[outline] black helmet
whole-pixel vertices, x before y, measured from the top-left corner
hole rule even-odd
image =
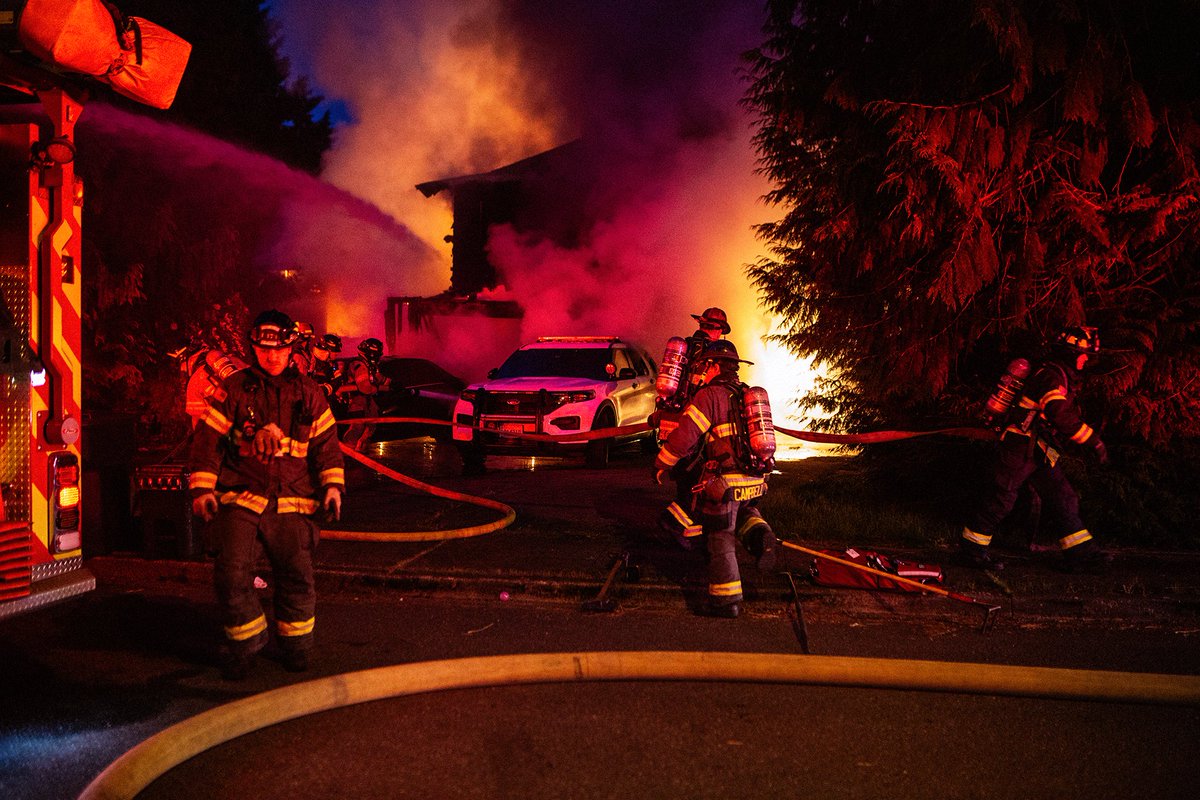
[[[383,351],[383,344],[378,338],[367,338],[358,345],[358,351],[368,362],[373,363],[377,361],[382,357]]]
[[[702,326],[711,326],[715,328],[720,328],[722,334],[729,334],[731,330],[725,311],[717,307],[710,307],[704,311],[701,315],[692,314],[691,316]]]
[[[730,340],[720,339],[711,342],[707,345],[701,357],[702,360],[709,361],[707,360],[730,362],[734,364],[739,363],[753,364],[753,362],[741,359],[735,346]]]
[[[322,338],[314,343],[314,347],[336,354],[341,352],[342,346],[341,338],[337,335],[332,333],[326,333]]]
[[[271,349],[283,348],[292,346],[297,341],[297,333],[295,323],[286,313],[273,309],[261,312],[254,320],[248,333],[248,338],[254,346]]]
[[[1100,352],[1100,345],[1098,329],[1094,327],[1080,326],[1068,326],[1059,331],[1052,342],[1052,347],[1057,351],[1072,357],[1082,354],[1093,355]]]
[[[297,321],[295,324],[297,336],[300,341],[305,342],[311,341],[315,337],[315,332],[312,325],[305,322]]]

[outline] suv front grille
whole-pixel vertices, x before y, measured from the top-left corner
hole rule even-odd
[[[482,398],[481,413],[487,415],[524,416],[536,416],[551,409],[551,400],[548,393],[544,391],[538,392],[481,392]]]

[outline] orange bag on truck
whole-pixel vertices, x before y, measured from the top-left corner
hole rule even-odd
[[[190,43],[159,25],[138,17],[129,17],[125,19],[126,28],[122,35],[122,48],[118,59],[108,71],[107,79],[115,91],[132,99],[160,109],[166,109],[172,104],[190,55]]]
[[[90,75],[106,81],[119,93],[136,101],[162,109],[168,108],[173,101],[190,55],[190,43],[159,25],[138,17],[125,17],[116,9],[98,0],[29,0],[21,14],[18,31],[21,43],[30,53],[42,60],[61,68]]]
[[[32,54],[43,61],[71,71],[97,76],[105,75],[121,50],[112,14],[101,0],[28,0],[20,16],[18,35],[23,46]]]

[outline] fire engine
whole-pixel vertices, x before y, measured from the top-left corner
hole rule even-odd
[[[83,185],[74,172],[75,128],[87,96],[102,81],[121,94],[149,105],[166,109],[173,99],[191,47],[184,40],[144,19],[125,17],[99,0],[29,0],[0,3],[0,100],[41,104],[39,122],[0,123],[0,486],[0,618],[33,609],[92,590],[96,581],[83,564],[81,518],[81,317]]]

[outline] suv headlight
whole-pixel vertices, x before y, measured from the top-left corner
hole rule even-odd
[[[466,402],[473,403],[475,400],[477,395],[477,391],[473,389],[468,389],[461,392],[460,399]]]
[[[568,392],[558,392],[552,393],[552,398],[556,406],[566,405],[564,404],[585,402],[594,399],[595,395],[595,391],[591,390]]]

